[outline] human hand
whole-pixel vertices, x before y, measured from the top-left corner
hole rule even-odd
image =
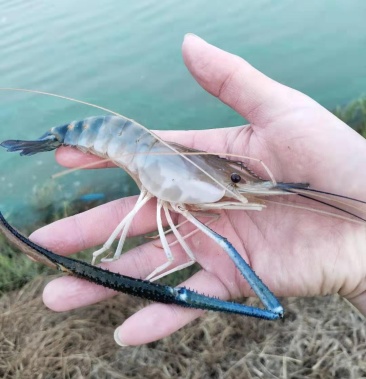
[[[366,200],[364,193],[366,178],[362,173],[366,159],[366,143],[364,139],[325,109],[305,95],[271,80],[240,58],[225,52],[192,35],[187,35],[183,44],[183,56],[188,69],[202,87],[238,112],[250,122],[249,126],[198,131],[158,132],[162,138],[201,150],[249,156],[262,159],[270,168],[277,181],[290,182],[309,182],[313,188]],[[278,296],[311,296],[338,293],[347,298],[366,315],[366,254],[362,252],[366,239],[366,227],[361,225],[307,211],[271,204],[262,212],[246,211],[222,211],[220,219],[213,225],[214,230],[224,236],[233,244],[267,286]],[[58,221],[33,233],[32,240],[63,255],[67,255],[105,242],[114,228],[134,205],[137,197],[129,197],[103,205],[81,214]],[[210,240],[200,233],[189,241],[202,270],[183,284],[200,292],[224,299],[253,295],[252,291],[228,257]],[[151,304],[130,317],[116,330],[118,344],[137,345],[153,341],[169,335],[200,315],[202,311],[182,308],[173,305]],[[61,277],[50,282],[45,289],[43,298],[46,305],[56,311],[64,311],[91,304],[114,295],[114,291],[71,277]],[[118,261],[102,265],[114,271],[134,277],[144,278],[167,260],[163,251],[154,241],[125,253]],[[151,200],[135,217],[129,235],[138,235],[156,230],[155,203]],[[57,161],[68,167],[80,166],[93,159],[69,148],[60,148],[57,152]],[[187,259],[179,248],[174,248],[175,264],[180,264]]]

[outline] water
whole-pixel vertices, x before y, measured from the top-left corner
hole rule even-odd
[[[180,52],[183,35],[188,32],[194,32],[217,46],[246,58],[249,62],[275,79],[306,93],[328,108],[345,103],[365,93],[366,83],[365,67],[366,55],[366,4],[364,0],[335,2],[331,0],[299,2],[290,0],[275,2],[267,0],[226,2],[207,0],[185,2],[141,0],[137,2],[114,0],[51,1],[0,0],[0,86],[38,89],[73,97],[108,107],[138,121],[151,129],[198,129],[238,125],[243,122],[241,117],[202,90],[190,76],[183,63]],[[135,191],[122,171],[77,173],[57,180],[50,180],[50,175],[60,170],[54,162],[53,152],[26,158],[1,150],[0,155],[0,182],[1,186],[0,209],[9,214],[38,202],[60,202],[90,193],[113,192],[116,197]],[[52,126],[101,113],[92,108],[38,95],[0,91],[0,139],[37,137]]]

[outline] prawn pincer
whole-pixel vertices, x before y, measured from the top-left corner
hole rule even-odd
[[[244,163],[162,140],[146,128],[134,121],[113,112],[114,116],[102,116],[92,117],[54,127],[39,138],[31,141],[19,140],[4,140],[0,145],[11,152],[19,151],[21,155],[30,155],[56,149],[62,145],[69,146],[111,161],[128,172],[140,188],[141,193],[134,207],[118,225],[102,248],[93,253],[92,265],[57,255],[31,242],[13,229],[1,217],[2,229],[9,238],[15,239],[22,249],[31,249],[35,255],[55,267],[104,286],[160,302],[178,304],[182,306],[231,312],[267,319],[277,319],[283,316],[283,308],[277,299],[228,240],[197,219],[196,215],[218,210],[236,210],[259,211],[265,208],[267,202],[278,203],[267,198],[279,196],[287,197],[296,195],[331,207],[341,214],[332,214],[333,216],[364,223],[366,220],[357,213],[358,205],[366,202],[313,189],[306,183],[277,183],[268,169],[260,160],[255,159],[266,171],[271,180],[262,179]],[[264,305],[266,309],[250,307],[241,304],[228,302],[198,294],[183,288],[173,288],[156,284],[151,281],[188,266],[195,262],[195,256],[171,218],[170,212],[178,213],[219,245],[227,254]],[[168,261],[157,268],[144,280],[130,278],[103,270],[94,266],[96,258],[106,252],[119,235],[119,242],[112,260],[119,258],[130,226],[135,215],[152,197],[157,199],[156,219],[159,236]],[[189,258],[189,262],[169,270],[174,259],[163,228],[161,214],[163,210],[169,227]],[[310,208],[296,204],[289,204],[294,208]],[[331,214],[322,209],[319,213]],[[102,258],[106,261],[112,259]]]
[[[58,255],[36,244],[21,234],[8,223],[0,211],[0,231],[7,239],[24,253],[42,263],[50,267],[102,286],[138,297],[167,304],[175,304],[184,307],[209,310],[239,314],[272,320],[279,318],[283,314],[276,313],[237,303],[225,301],[197,293],[184,287],[172,287],[130,277],[109,271],[82,261]]]

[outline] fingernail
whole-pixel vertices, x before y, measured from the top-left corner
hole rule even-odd
[[[123,343],[120,338],[119,334],[120,330],[120,327],[119,327],[115,330],[114,335],[114,339],[117,344],[122,347],[125,347],[130,345],[128,345]]]

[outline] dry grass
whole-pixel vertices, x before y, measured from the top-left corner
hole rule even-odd
[[[7,378],[166,378],[362,378],[366,378],[366,321],[337,296],[315,299],[286,300],[287,319],[283,322],[269,322],[237,316],[209,313],[164,340],[141,347],[118,347],[113,340],[114,327],[146,303],[122,294],[106,302],[71,312],[55,313],[48,310],[43,306],[40,295],[47,278],[37,278],[19,290],[6,294],[1,298],[0,335],[0,378]]]

